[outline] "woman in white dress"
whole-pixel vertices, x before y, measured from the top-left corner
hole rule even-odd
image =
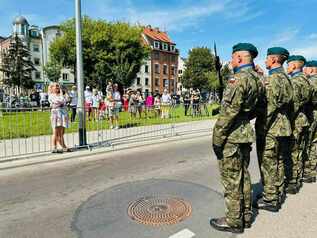
[[[49,87],[48,91],[49,93],[49,97],[48,99],[50,103],[51,107],[51,125],[53,130],[53,134],[52,139],[53,149],[52,153],[72,152],[72,150],[66,146],[64,139],[65,128],[69,128],[69,120],[68,113],[66,109],[66,105],[67,101],[66,97],[64,96],[59,84],[57,83],[52,83]],[[61,151],[57,149],[58,144],[62,147]]]

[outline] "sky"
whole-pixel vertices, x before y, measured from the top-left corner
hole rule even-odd
[[[239,42],[249,42],[257,46],[260,52],[257,62],[263,64],[267,48],[274,46],[282,46],[286,48],[293,54],[302,54],[308,59],[317,59],[317,26],[316,22],[317,6],[317,0],[162,0],[158,1],[148,0],[82,0],[82,13],[96,19],[104,19],[110,21],[125,21],[133,24],[152,25],[168,32],[170,36],[180,50],[181,56],[186,57],[191,48],[202,46],[212,47],[215,41],[218,47],[218,52],[224,62],[230,59],[232,46]],[[25,16],[31,25],[37,25],[41,27],[58,24],[74,16],[74,0],[0,0],[0,36],[7,36],[11,33],[13,19],[19,15]]]

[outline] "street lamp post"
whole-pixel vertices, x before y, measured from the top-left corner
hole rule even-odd
[[[83,64],[82,43],[82,28],[81,7],[81,0],[75,0],[76,16],[76,59],[77,63],[76,67],[77,79],[78,101],[78,106],[79,128],[79,146],[82,147],[87,145],[86,134],[85,118],[84,101],[84,82],[83,77],[84,79],[83,68]]]

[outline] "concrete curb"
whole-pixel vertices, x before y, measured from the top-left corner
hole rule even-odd
[[[107,147],[100,147],[87,150],[80,149],[80,150],[70,153],[61,154],[59,155],[47,153],[39,154],[35,156],[33,155],[22,157],[14,158],[5,161],[1,161],[0,166],[0,171],[1,171],[38,165],[65,161],[67,160],[80,158],[87,157],[93,157],[93,156],[105,154],[110,152],[119,151],[137,148],[141,148],[145,146],[149,146],[153,145],[162,144],[170,142],[175,142],[185,140],[189,140],[203,137],[207,137],[211,136],[210,132],[200,132],[198,133],[179,134],[171,137],[159,138],[148,141],[141,141],[139,142],[114,145]]]

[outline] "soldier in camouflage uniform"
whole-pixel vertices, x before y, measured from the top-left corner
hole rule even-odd
[[[304,57],[296,55],[294,56],[290,56],[288,60],[288,73],[291,77],[292,82],[294,91],[294,106],[292,118],[292,124],[293,134],[291,142],[292,150],[292,158],[291,162],[287,166],[287,171],[286,175],[287,179],[287,184],[286,192],[292,194],[296,194],[299,190],[302,184],[303,169],[304,163],[308,159],[307,148],[307,143],[309,135],[309,126],[310,126],[307,112],[307,108],[310,102],[312,94],[311,86],[308,80],[302,71],[303,71],[303,67],[306,61]]]
[[[257,49],[252,44],[246,43],[239,43],[233,47],[232,61],[231,63],[234,70],[234,75],[227,85],[222,102],[220,114],[213,131],[213,145],[214,151],[218,159],[221,177],[221,181],[224,187],[224,193],[226,209],[226,217],[211,219],[210,224],[216,229],[222,231],[227,231],[235,233],[239,233],[243,232],[245,228],[251,227],[252,212],[251,201],[252,197],[251,192],[251,182],[248,167],[250,159],[251,144],[255,141],[255,134],[250,123],[250,118],[255,108],[258,96],[258,76],[254,69],[253,59],[257,57],[258,53]]]
[[[310,61],[306,63],[304,70],[305,75],[308,77],[312,86],[313,91],[311,105],[312,113],[311,124],[309,134],[309,138],[308,142],[309,146],[308,148],[309,152],[309,158],[307,162],[305,164],[303,181],[309,183],[311,183],[316,182],[317,170],[316,172],[317,166],[317,61]]]
[[[292,131],[290,120],[290,116],[293,93],[293,90],[291,82],[283,68],[283,63],[288,59],[289,53],[286,49],[279,47],[274,47],[267,50],[266,66],[269,71],[269,76],[264,79],[265,91],[265,104],[257,106],[266,109],[264,115],[257,115],[264,119],[262,119],[262,129],[260,135],[265,137],[261,139],[264,140],[262,151],[264,151],[257,155],[262,157],[258,159],[261,161],[260,166],[262,181],[264,189],[262,198],[257,201],[254,205],[256,208],[276,212],[279,210],[284,196],[284,161],[290,159],[289,146],[289,141]],[[259,125],[256,126],[258,132]]]

